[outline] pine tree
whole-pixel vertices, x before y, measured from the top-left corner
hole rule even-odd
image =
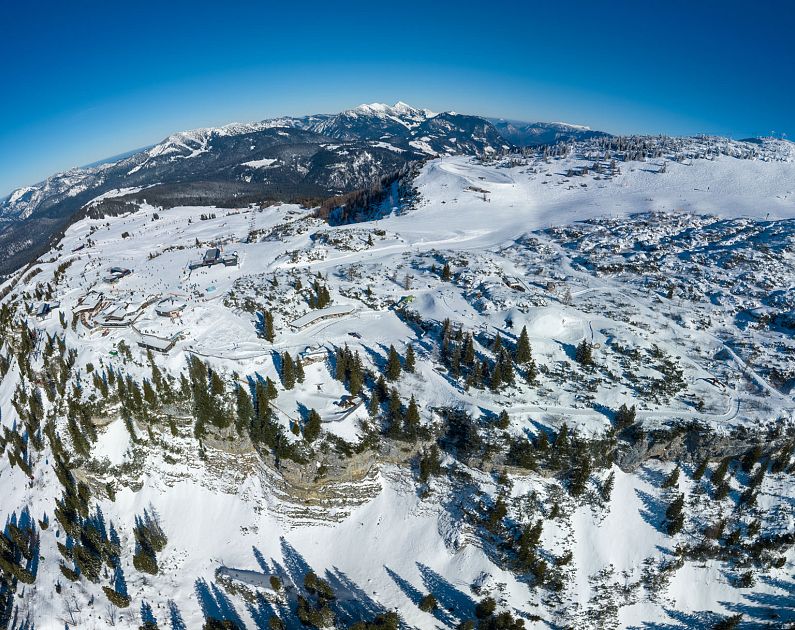
[[[592,345],[585,340],[583,340],[577,347],[575,355],[575,358],[577,362],[584,366],[593,365],[592,350]]]
[[[390,345],[386,372],[386,376],[389,381],[395,381],[400,377],[401,369],[400,357],[399,356],[393,345]]]
[[[441,459],[439,449],[434,443],[430,448],[423,451],[419,459],[419,478],[423,483],[427,482],[430,477],[434,475],[438,475],[441,471]]]
[[[160,390],[163,386],[163,380],[162,373],[158,367],[151,352],[152,351],[148,351],[147,358],[151,368],[152,377],[152,381],[157,389]]]
[[[275,447],[280,436],[280,428],[272,419],[272,412],[269,402],[269,387],[275,387],[268,377],[265,382],[257,381],[255,388],[256,400],[256,410],[251,422],[250,433],[252,441],[261,443],[271,447]]]
[[[433,613],[437,609],[438,605],[436,598],[433,594],[428,594],[421,599],[418,606],[421,611],[429,613]]]
[[[395,438],[400,436],[402,420],[402,404],[397,389],[393,387],[390,392],[388,400],[389,408],[389,421],[390,421],[388,433],[391,437]]]
[[[263,333],[266,340],[271,343],[275,340],[274,323],[272,314],[269,310],[264,312],[263,320]]]
[[[415,353],[412,344],[409,344],[406,351],[405,362],[405,371],[412,374],[415,370]]]
[[[540,519],[534,524],[527,523],[523,528],[519,537],[518,542],[517,558],[522,568],[526,571],[530,570],[535,563],[537,558],[537,549],[539,545],[543,529],[543,523]]]
[[[368,407],[368,412],[371,418],[375,418],[380,412],[380,402],[377,387],[371,393],[370,401]]]
[[[515,376],[512,361],[510,356],[506,350],[503,350],[498,361],[501,363],[502,381],[508,384],[513,384],[515,381]]]
[[[735,614],[724,617],[712,626],[712,630],[735,630],[743,620],[743,613],[737,613]]]
[[[305,374],[303,364],[299,357],[294,361],[294,368],[296,379],[298,383],[303,383],[305,379]]]
[[[493,353],[497,356],[501,353],[503,346],[501,335],[498,332],[492,344],[492,348]]]
[[[379,375],[378,379],[376,383],[376,388],[375,392],[381,401],[386,400],[388,393],[387,385],[383,375]]]
[[[729,466],[732,460],[728,457],[723,459],[713,473],[710,480],[713,485],[717,487],[723,484],[726,475],[728,471]]]
[[[600,494],[603,502],[609,503],[614,485],[615,481],[615,474],[611,469],[611,471],[603,482],[600,490]]]
[[[760,460],[763,451],[761,445],[755,445],[753,448],[746,452],[741,461],[741,465],[743,472],[750,473],[756,463]]]
[[[532,353],[526,328],[524,325],[520,334],[514,354],[514,358],[517,364],[524,365],[532,361]]]
[[[236,394],[237,426],[238,433],[242,433],[245,428],[249,426],[254,412],[251,398],[245,387],[238,384]]]
[[[510,426],[510,418],[506,410],[503,409],[500,414],[497,421],[497,427],[504,430]]]
[[[584,457],[580,458],[577,465],[572,471],[570,478],[570,493],[576,497],[581,495],[585,490],[591,471],[591,463],[590,458],[586,452]]]
[[[225,388],[223,381],[220,376],[216,371],[212,371],[210,378],[210,387],[211,393],[215,396],[220,396],[224,394]]]
[[[537,378],[537,370],[535,362],[531,359],[525,366],[525,377],[528,384],[534,384]]]
[[[705,458],[698,466],[694,471],[692,477],[694,481],[700,481],[707,469],[709,460]]]
[[[666,511],[667,526],[668,534],[672,536],[681,531],[684,521],[683,509],[684,505],[684,494],[679,494],[670,504]]]
[[[485,363],[484,361],[475,361],[472,373],[472,377],[473,383],[476,388],[481,389],[484,387],[484,373],[486,372]]]
[[[487,524],[488,529],[493,532],[501,525],[502,521],[508,513],[506,505],[503,496],[498,496],[493,506],[489,510]]]
[[[295,369],[293,360],[289,352],[284,352],[282,356],[282,366],[281,377],[283,385],[286,390],[291,390],[295,385]]]
[[[406,435],[412,438],[416,438],[416,437],[420,422],[420,417],[416,401],[412,394],[404,419]]]
[[[616,429],[620,431],[630,426],[635,422],[636,414],[636,410],[635,406],[629,407],[623,403],[616,413],[615,418]]]
[[[347,344],[345,349],[337,348],[335,352],[335,379],[341,382],[345,381],[347,370],[348,369],[347,362],[348,359]]]
[[[553,445],[556,450],[562,451],[568,448],[569,440],[569,429],[566,422],[564,423],[555,438]]]
[[[275,400],[278,396],[278,391],[274,382],[270,377],[266,377],[265,386],[266,401],[271,400]]]
[[[474,341],[471,333],[467,333],[464,339],[462,358],[463,363],[468,366],[473,365],[475,360]]]
[[[352,396],[358,395],[361,391],[364,378],[362,365],[360,356],[359,356],[358,352],[354,354],[353,359],[350,363],[348,384],[348,388]]]
[[[678,483],[680,474],[679,466],[676,466],[673,470],[664,481],[661,487],[665,489],[671,488],[678,487]]]
[[[492,391],[497,391],[502,387],[503,383],[502,377],[501,364],[499,359],[495,364],[491,374],[489,385]]]
[[[442,271],[442,280],[446,282],[448,282],[452,279],[451,270],[449,265],[446,261]]]
[[[144,400],[150,408],[154,408],[157,404],[157,398],[153,388],[148,380],[144,380],[143,387],[143,398]]]
[[[458,345],[454,345],[448,359],[451,374],[454,378],[458,378],[460,374],[461,356],[461,347]]]
[[[311,409],[309,413],[307,421],[304,428],[304,438],[307,442],[312,443],[319,437],[322,423],[320,415],[315,409]]]

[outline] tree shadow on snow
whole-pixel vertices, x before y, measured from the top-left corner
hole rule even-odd
[[[635,493],[643,504],[643,508],[639,510],[639,512],[644,521],[661,533],[666,533],[664,526],[665,522],[665,514],[668,506],[661,499],[650,494],[642,490],[636,488]]]
[[[335,566],[331,571],[326,571],[325,578],[333,588],[337,598],[333,603],[338,622],[347,628],[355,622],[373,619],[378,615],[385,613],[387,609],[370,597],[359,585],[354,582],[344,573]]]
[[[716,612],[707,611],[703,611],[687,613],[673,609],[665,609],[666,614],[681,625],[673,627],[699,629],[708,628],[712,627],[724,617]]]
[[[576,363],[576,347],[575,345],[556,340],[552,340],[559,345],[564,352],[567,358]]]
[[[172,630],[187,630],[187,627],[179,609],[176,603],[172,600],[168,600],[168,606],[170,623]]]
[[[660,470],[657,470],[646,465],[642,465],[638,471],[640,478],[650,484],[658,488],[662,486],[668,475],[664,472]]]
[[[21,530],[31,532],[30,547],[30,558],[25,561],[25,569],[29,571],[35,579],[38,575],[38,571],[40,558],[40,543],[41,537],[34,519],[31,515],[27,505],[20,512],[18,517],[15,511],[7,518],[3,531],[6,536],[10,538],[9,526],[14,526]],[[16,561],[21,562],[24,557],[20,554]],[[74,540],[71,545],[74,546]]]
[[[306,422],[310,412],[310,410],[304,403],[298,402],[296,403],[297,407],[298,413],[302,421],[302,422]]]
[[[271,353],[271,359],[277,371],[279,377],[279,381],[281,382],[282,366],[283,362],[281,354],[278,351],[274,350]]]
[[[272,572],[271,568],[261,552],[256,546],[252,546],[252,551],[259,566],[263,573],[269,574],[273,573]]]
[[[782,590],[784,594],[752,592],[744,594],[745,601],[737,603],[731,602],[720,602],[724,607],[733,613],[743,613],[746,621],[755,620],[765,627],[787,627],[795,621],[795,582],[786,581],[768,576],[761,576],[757,579],[768,587]]]
[[[433,594],[440,606],[444,607],[448,612],[459,620],[470,619],[474,617],[475,601],[468,595],[458,589],[443,577],[424,564],[416,562],[424,583],[429,592]]]
[[[415,606],[419,605],[424,596],[421,592],[410,583],[395,572],[389,568],[385,566],[386,571],[398,587]],[[443,607],[437,607],[433,614],[435,618],[448,627],[454,625],[454,619]]]
[[[152,624],[157,628],[157,620],[151,606],[148,602],[144,601],[141,604],[141,611],[140,609],[141,620],[143,624]]]
[[[195,583],[195,589],[199,603],[206,620],[212,619],[231,622],[241,629],[245,627],[231,600],[214,582],[209,586],[204,579],[198,579]]]
[[[270,628],[270,619],[279,616],[274,607],[261,593],[255,593],[255,602],[246,602],[246,608],[248,612],[255,624],[256,628],[265,630]]]
[[[378,374],[385,374],[389,349],[380,344],[381,353],[367,345],[362,344],[361,347],[370,359],[376,371],[376,379]],[[336,361],[334,361],[334,368],[336,371]]]
[[[282,537],[280,543],[285,566],[291,582],[297,587],[303,586],[304,576],[312,570],[310,566],[299,552],[293,547]]]

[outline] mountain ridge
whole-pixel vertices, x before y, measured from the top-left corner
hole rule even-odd
[[[339,113],[277,118],[251,123],[240,123],[176,132],[155,145],[118,160],[84,168],[75,168],[52,175],[38,184],[13,190],[0,205],[0,272],[7,273],[43,253],[56,235],[95,198],[116,189],[147,188],[150,200],[156,202],[161,194],[165,203],[233,204],[237,202],[318,200],[366,188],[399,171],[405,164],[439,154],[499,152],[510,147],[486,120],[475,116],[436,114],[398,102],[395,106],[371,103]],[[269,170],[253,168],[246,165],[264,159],[275,160]]]
[[[121,211],[143,201],[164,205],[234,206],[279,201],[319,204],[324,200],[379,186],[387,179],[394,179],[407,165],[440,155],[497,155],[512,150],[532,150],[537,147],[610,138],[611,134],[565,123],[531,123],[448,112],[437,113],[398,101],[395,105],[368,102],[338,113],[274,118],[251,123],[236,123],[177,132],[149,147],[90,165],[57,173],[32,186],[17,188],[0,202],[0,274],[8,274],[41,255],[79,214],[88,212],[99,197],[105,200],[103,211]],[[120,198],[111,205],[109,198]]]

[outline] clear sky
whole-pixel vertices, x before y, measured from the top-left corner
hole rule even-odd
[[[415,106],[528,120],[563,121],[619,133],[713,133],[739,137],[785,133],[795,138],[795,3],[785,0],[701,0],[515,1],[294,2],[174,0],[122,2],[8,1],[0,3],[0,195],[40,180],[54,172],[152,144],[174,131],[284,115],[338,111],[365,102],[407,102]]]

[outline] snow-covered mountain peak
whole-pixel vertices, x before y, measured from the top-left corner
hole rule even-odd
[[[399,100],[395,105],[391,106],[384,103],[380,103],[376,102],[367,104],[361,104],[345,113],[354,113],[366,115],[387,116],[393,116],[410,115],[412,116],[421,115],[423,111],[413,107]]]
[[[569,129],[585,131],[591,131],[591,127],[584,125],[574,124],[558,121],[549,124]]]

